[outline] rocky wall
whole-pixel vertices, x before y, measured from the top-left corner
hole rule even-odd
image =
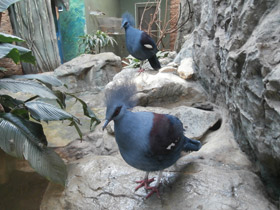
[[[194,16],[184,27],[186,30],[180,32],[179,37],[185,37],[184,41],[178,42],[178,48],[182,48],[175,60],[178,64],[185,57],[192,57],[195,68],[195,75],[209,94],[212,101],[224,106],[229,110],[232,128],[236,139],[241,147],[257,164],[266,183],[274,187],[274,191],[279,197],[280,157],[280,63],[280,1],[252,0],[236,0],[232,1],[218,0],[201,1],[197,0],[189,0]],[[182,3],[186,5],[186,0],[181,0]]]

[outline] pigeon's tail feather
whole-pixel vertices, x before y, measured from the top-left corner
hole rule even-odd
[[[201,142],[197,140],[190,139],[186,137],[185,138],[184,151],[188,152],[189,151],[198,151],[201,147]]]
[[[153,68],[153,69],[157,70],[161,68],[161,65],[156,55],[153,55],[152,57],[148,59],[148,60],[150,64]]]

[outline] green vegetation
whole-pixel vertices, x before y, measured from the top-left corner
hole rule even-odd
[[[0,79],[0,90],[8,90],[16,93],[21,92],[27,93],[33,95],[24,100],[20,100],[12,97],[11,94],[3,94],[4,91],[0,91],[0,131],[1,135],[0,144],[0,148],[8,154],[20,158],[27,160],[30,164],[38,173],[52,181],[64,185],[67,177],[67,169],[64,162],[53,150],[47,146],[48,143],[40,121],[50,122],[48,121],[61,121],[66,120],[70,121],[70,125],[75,127],[81,139],[83,134],[79,128],[80,120],[73,115],[63,110],[66,106],[65,100],[66,96],[73,97],[82,104],[84,115],[91,119],[90,129],[94,126],[100,123],[100,121],[91,110],[84,101],[71,94],[54,89],[54,87],[63,86],[62,82],[53,76],[36,74],[30,74],[28,75],[16,75],[6,78]],[[25,41],[20,38],[15,36],[0,33],[0,59],[4,57],[9,57],[16,63],[21,62],[26,62],[35,63],[35,59],[30,50],[11,44],[16,41],[19,42]],[[0,9],[5,9],[11,4],[16,1],[5,0],[6,5],[0,2]],[[55,100],[58,106],[53,105],[45,102],[41,99],[48,99]],[[0,68],[4,71],[4,68]]]
[[[92,34],[87,34],[83,36],[79,36],[80,40],[80,46],[79,44],[80,49],[84,49],[84,52],[82,53],[93,54],[100,53],[101,49],[110,44],[111,45],[117,44],[116,40],[104,32],[97,30],[95,34],[91,35]]]

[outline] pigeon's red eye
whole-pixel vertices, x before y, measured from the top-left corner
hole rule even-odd
[[[115,117],[120,113],[122,106],[120,106],[116,108],[114,113],[113,116],[114,117]]]

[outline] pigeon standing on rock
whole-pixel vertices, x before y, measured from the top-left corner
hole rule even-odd
[[[133,167],[147,172],[143,180],[136,182],[140,184],[135,190],[137,190],[144,186],[145,189],[150,191],[146,198],[150,197],[154,192],[159,196],[158,188],[162,174],[162,170],[174,164],[180,157],[181,151],[197,151],[200,149],[201,145],[200,141],[190,139],[184,136],[183,130],[184,131],[182,122],[177,117],[166,114],[159,114],[151,112],[133,112],[128,110],[136,105],[136,101],[132,99],[136,92],[136,87],[132,84],[121,84],[106,92],[106,103],[107,107],[106,114],[106,120],[102,130],[104,130],[110,121],[113,120],[114,124],[115,137],[121,154],[124,160]],[[152,187],[148,185],[155,180],[153,178],[149,180],[148,175],[152,171],[160,171],[157,183]]]
[[[156,55],[158,51],[157,47],[153,39],[145,32],[138,29],[134,28],[135,23],[134,19],[131,14],[127,13],[124,13],[122,17],[122,27],[125,29],[126,47],[129,53],[134,57],[140,60],[141,61],[140,66],[140,72],[144,71],[144,69],[142,69],[142,65],[144,60],[148,59],[149,62],[153,69],[157,70],[161,68],[161,66]]]

